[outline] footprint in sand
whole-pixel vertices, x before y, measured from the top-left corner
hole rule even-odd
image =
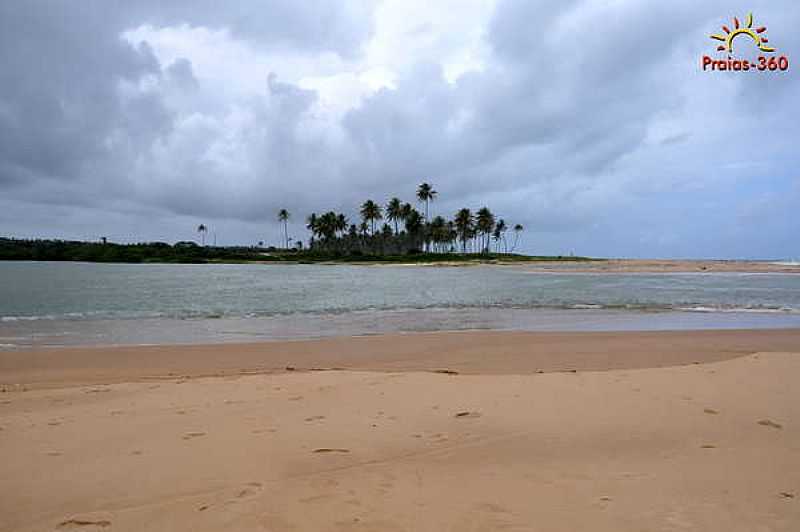
[[[298,502],[302,504],[307,504],[319,502],[332,499],[335,496],[327,494],[321,494],[304,498],[298,499]]]
[[[111,527],[110,515],[97,513],[97,514],[76,515],[64,520],[56,526],[56,530],[80,530],[84,531],[101,530]]]
[[[257,495],[263,489],[263,485],[258,482],[249,482],[242,487],[236,494],[234,499],[229,502],[235,502],[236,500],[247,499],[251,498]]]
[[[764,419],[757,422],[760,425],[776,429],[782,429],[783,427],[782,425],[771,420],[767,419]]]
[[[204,432],[188,432],[181,438],[185,440],[193,439],[193,438],[205,436],[207,434]]]
[[[339,448],[318,448],[311,451],[314,453],[349,453],[350,451],[349,449]]]

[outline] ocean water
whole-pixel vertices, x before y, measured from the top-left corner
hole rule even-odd
[[[50,345],[179,343],[271,339],[465,329],[576,330],[678,329],[740,327],[800,327],[800,274],[687,273],[683,274],[534,273],[516,266],[435,267],[328,265],[152,265],[22,262],[0,262],[0,349]]]

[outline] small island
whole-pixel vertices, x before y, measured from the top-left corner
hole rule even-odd
[[[533,256],[516,253],[524,227],[520,224],[510,225],[484,205],[474,213],[466,207],[457,211],[451,220],[441,216],[429,217],[430,205],[439,195],[429,183],[421,183],[416,192],[416,201],[425,208],[421,213],[412,204],[393,197],[384,206],[371,199],[362,203],[359,209],[359,220],[350,220],[347,215],[333,211],[308,214],[305,227],[311,233],[306,245],[303,240],[290,238],[288,226],[291,215],[287,209],[280,209],[276,217],[282,225],[283,241],[280,246],[264,246],[263,241],[251,246],[226,246],[206,245],[207,224],[197,225],[198,241],[182,241],[172,244],[164,242],[147,242],[124,244],[110,242],[105,238],[95,241],[0,238],[0,260],[108,262],[125,263],[410,263],[432,264],[511,263],[553,261],[586,261],[591,259],[573,256]]]

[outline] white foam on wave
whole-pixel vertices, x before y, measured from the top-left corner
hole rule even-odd
[[[0,322],[7,322],[26,321],[51,320],[56,318],[53,316],[0,316]]]
[[[795,309],[790,307],[770,308],[735,307],[719,307],[696,306],[692,307],[681,307],[677,309],[681,311],[692,312],[721,313],[743,313],[766,314],[777,314],[800,313],[800,309]]]

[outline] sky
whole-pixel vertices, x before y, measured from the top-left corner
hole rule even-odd
[[[308,239],[304,221],[310,212],[343,211],[354,219],[364,199],[385,203],[393,195],[412,203],[417,184],[429,181],[439,193],[430,212],[451,217],[459,208],[488,206],[508,223],[524,225],[519,252],[653,258],[800,258],[800,4],[795,0],[746,1],[564,0],[557,2],[522,0],[228,0],[81,0],[10,0],[0,2],[0,236],[94,240],[104,237],[116,242],[195,240],[201,222],[220,245],[282,242],[277,210],[290,210],[290,237]],[[700,69],[701,56],[726,57],[709,36],[751,12],[776,52],[765,55],[789,58],[787,72],[711,72]],[[735,40],[735,56],[754,59],[760,53],[749,40]]]

